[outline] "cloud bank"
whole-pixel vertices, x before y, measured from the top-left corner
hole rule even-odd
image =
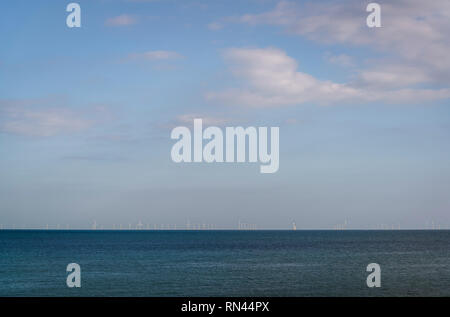
[[[361,74],[361,79],[352,83],[338,83],[327,80],[320,80],[306,73],[300,71],[298,62],[281,50],[276,48],[233,48],[226,50],[224,55],[234,76],[239,79],[241,87],[217,92],[209,92],[205,95],[208,100],[217,101],[229,104],[242,105],[254,107],[273,107],[306,103],[329,104],[343,102],[366,102],[381,101],[397,103],[410,102],[417,102],[450,98],[450,89],[445,88],[441,89],[393,88],[379,87],[379,83],[385,83],[386,78],[394,82],[398,79],[408,80],[413,82],[421,78],[397,77],[392,77],[392,74],[380,72],[376,73],[365,72]]]
[[[241,23],[255,26],[262,25],[282,27],[285,31],[326,45],[368,48],[385,55],[373,61],[370,66],[358,65],[353,57],[345,54],[327,54],[326,59],[330,63],[353,69],[356,74],[351,82],[341,83],[320,79],[301,71],[301,64],[278,48],[234,48],[226,50],[224,56],[240,86],[236,88],[206,93],[207,99],[227,103],[259,107],[271,107],[307,103],[331,104],[345,102],[356,102],[361,103],[379,101],[391,103],[415,103],[450,98],[450,60],[447,56],[450,49],[450,2],[443,0],[432,1],[404,0],[382,3],[382,28],[368,28],[365,21],[367,14],[365,7],[367,3],[354,0],[343,2],[308,2],[301,4],[285,1],[279,2],[273,10],[257,14],[246,14],[233,20]]]

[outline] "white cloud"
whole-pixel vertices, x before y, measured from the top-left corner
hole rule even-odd
[[[152,61],[165,60],[176,59],[184,57],[182,55],[178,53],[173,51],[155,50],[156,51],[150,51],[142,53],[134,53],[129,55],[129,59],[139,59]]]
[[[334,55],[330,54],[326,54],[326,59],[329,63],[344,67],[351,67],[355,65],[355,63],[352,57],[348,55],[344,54]]]
[[[240,22],[253,25],[266,24],[283,27],[286,31],[300,35],[319,42],[333,44],[346,44],[369,47],[396,57],[392,62],[397,64],[400,62],[406,66],[420,68],[424,74],[424,79],[440,83],[444,80],[448,83],[450,82],[450,60],[447,55],[450,48],[450,1],[444,0],[423,1],[419,0],[399,0],[392,2],[380,2],[381,8],[382,28],[370,28],[366,27],[365,19],[368,14],[365,10],[367,3],[356,0],[341,2],[315,2],[302,5],[286,1],[280,1],[273,10],[260,14],[248,14],[239,18]]]
[[[366,24],[366,3],[358,0],[349,0],[344,2],[327,1],[298,3],[281,0],[272,10],[258,14],[248,14],[229,20],[252,25],[271,25],[281,27],[286,31],[326,45],[343,45],[347,49],[353,47],[364,47],[376,51],[378,57],[359,65],[358,60],[349,55],[328,53],[324,56],[328,62],[351,69],[352,80],[344,84],[316,78],[302,71],[300,65],[283,51],[276,49],[232,49],[227,51],[225,55],[235,76],[241,83],[240,87],[223,91],[210,92],[205,95],[209,100],[259,107],[279,106],[305,103],[308,102],[326,104],[349,102],[369,102],[376,101],[410,103],[450,98],[450,60],[447,56],[450,49],[450,0],[427,1],[413,0],[400,0],[393,2],[381,2],[382,28],[368,28]]]
[[[431,81],[429,75],[420,68],[402,65],[379,65],[378,67],[361,71],[358,78],[361,83],[362,84],[370,86],[387,87],[401,87],[414,85]]]
[[[223,24],[222,24],[218,22],[212,22],[207,25],[210,30],[214,31],[219,30],[223,28]]]
[[[123,26],[127,26],[135,24],[139,21],[138,20],[135,16],[124,14],[111,18],[110,18],[105,21],[105,25],[110,26],[119,27]]]
[[[0,112],[2,119],[0,122],[0,130],[3,132],[20,135],[45,137],[68,133],[79,132],[91,126],[94,121],[83,118],[67,108],[58,107],[44,108],[33,106],[33,101],[22,100],[13,102],[9,101],[0,101]]]
[[[326,80],[320,80],[308,74],[298,70],[299,66],[297,62],[283,51],[275,48],[267,48],[263,49],[257,48],[234,48],[226,51],[224,56],[230,65],[232,73],[239,79],[242,84],[240,88],[216,92],[210,92],[205,95],[208,100],[219,101],[229,104],[242,105],[254,107],[275,107],[299,104],[308,102],[312,103],[327,104],[347,102],[368,102],[375,101],[398,102],[416,102],[446,98],[450,97],[450,89],[412,89],[408,88],[390,89],[379,89],[375,87],[366,86],[362,83],[337,83]],[[370,77],[370,73],[365,75]]]
[[[204,115],[198,114],[185,114],[178,116],[176,119],[177,123],[182,124],[193,124],[194,119],[202,119],[203,124],[205,125],[218,126],[222,126],[230,122],[230,120],[226,118],[221,117]]]

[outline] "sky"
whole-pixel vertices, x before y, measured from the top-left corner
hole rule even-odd
[[[380,1],[382,28],[368,28],[366,22],[368,1],[176,0],[78,0],[81,10],[81,28],[68,28],[66,22],[68,1],[17,1],[2,2],[0,25],[0,223],[4,228],[69,226],[73,228],[89,228],[94,221],[106,228],[137,223],[165,225],[212,224],[219,228],[236,228],[239,222],[255,225],[259,228],[288,229],[294,220],[298,229],[332,228],[346,222],[348,228],[425,228],[450,226],[450,58],[450,2],[445,0],[427,1]],[[192,126],[193,118],[202,118],[204,126],[280,127],[280,168],[275,174],[260,174],[259,163],[173,163],[170,154],[174,141],[169,138],[175,126]]]

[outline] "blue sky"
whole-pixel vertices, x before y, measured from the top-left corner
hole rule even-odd
[[[261,228],[288,228],[294,220],[299,228],[330,228],[347,220],[350,227],[359,228],[399,225],[404,228],[422,228],[432,222],[450,226],[449,110],[450,88],[450,63],[446,55],[450,47],[450,6],[445,0],[426,3],[415,1],[379,2],[382,9],[382,28],[370,29],[365,24],[367,2],[353,1],[294,2],[265,0],[227,1],[124,0],[80,1],[82,28],[68,28],[65,23],[67,1],[10,1],[1,5],[0,39],[0,222],[5,226],[54,226],[89,227],[94,220],[106,227],[137,222],[162,224],[211,223],[224,228],[236,227],[239,221],[256,224]],[[195,116],[221,126],[280,126],[280,170],[274,174],[259,174],[259,164],[174,164],[170,158],[170,130],[177,125],[190,125]]]

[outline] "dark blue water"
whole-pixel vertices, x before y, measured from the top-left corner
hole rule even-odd
[[[0,232],[0,296],[450,296],[450,231],[177,231],[4,231]],[[66,283],[66,265],[73,262],[80,264],[82,288],[67,288]],[[373,262],[381,265],[381,288],[367,288],[366,283],[366,265]]]

